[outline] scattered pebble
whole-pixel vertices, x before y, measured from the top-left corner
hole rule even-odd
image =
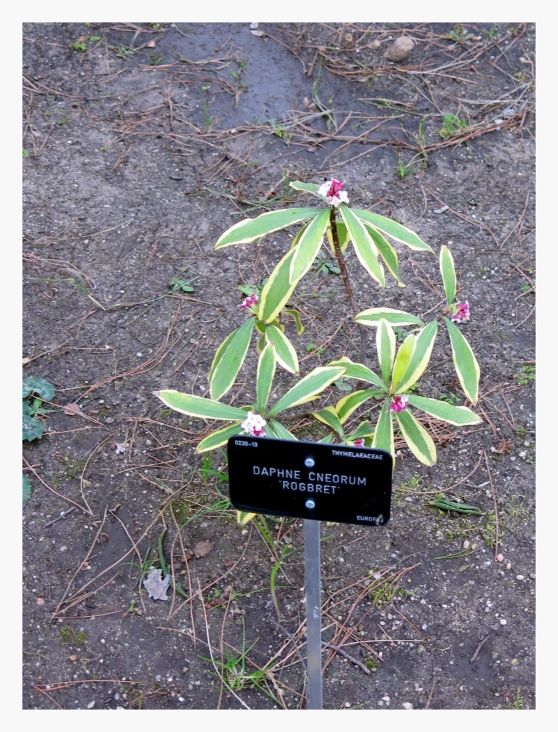
[[[507,620],[506,620],[503,618],[501,618],[499,622],[500,622],[500,624],[504,626],[505,625],[507,624]]]
[[[516,578],[518,581],[522,581],[526,578],[523,575],[519,574],[516,577]]]
[[[412,703],[407,702],[403,702],[402,705],[403,709],[410,710],[414,709]]]
[[[533,572],[529,574],[530,579],[531,579],[535,580],[536,578],[536,573]]]
[[[467,540],[466,539],[463,543],[463,549],[468,549],[470,546],[470,542]]]
[[[88,709],[92,709],[95,705],[95,701],[91,701],[93,702],[90,702],[87,706]]]
[[[504,557],[501,553],[496,556],[497,561],[500,562],[504,561]]]
[[[415,45],[414,41],[409,36],[401,36],[395,40],[385,52],[384,57],[388,60],[394,62],[399,62],[407,58],[413,50]]]

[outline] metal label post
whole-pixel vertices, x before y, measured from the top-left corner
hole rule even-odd
[[[308,702],[307,709],[322,710],[322,705],[321,618],[321,588],[320,565],[320,521],[304,520],[305,579],[307,632],[307,665],[308,687]]]

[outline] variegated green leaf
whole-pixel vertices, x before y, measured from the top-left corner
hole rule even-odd
[[[341,204],[339,209],[344,220],[359,261],[369,274],[375,280],[383,287],[385,286],[385,277],[383,268],[378,259],[378,251],[373,241],[361,220],[354,214],[352,210],[345,205]]]
[[[267,341],[273,344],[275,348],[276,359],[283,368],[292,373],[298,373],[299,369],[299,365],[296,352],[290,341],[283,332],[273,325],[269,325],[266,330],[265,334]]]
[[[427,367],[432,351],[437,332],[438,326],[436,321],[433,321],[426,326],[416,335],[414,347],[408,366],[400,382],[393,385],[393,391],[399,393],[403,393],[414,385]]]
[[[389,400],[385,400],[376,427],[372,444],[372,448],[382,449],[388,451],[392,456],[395,462],[394,438],[393,423],[393,413],[389,409]]]
[[[267,342],[265,336],[266,335],[261,335],[256,344],[256,351],[258,355],[260,355]]]
[[[293,239],[290,246],[290,249],[294,249],[297,246],[300,239],[310,224],[311,222],[312,221],[305,223],[303,227],[301,227]]]
[[[306,402],[311,400],[345,372],[343,368],[318,367],[312,371],[287,392],[275,405],[269,412],[269,416],[274,416],[284,410]]]
[[[336,227],[339,245],[343,253],[345,251],[350,241],[349,234],[345,223],[340,220],[336,220]],[[336,256],[336,254],[332,232],[331,225],[327,226],[326,233],[330,249],[333,256]]]
[[[386,320],[392,325],[396,326],[411,325],[419,325],[424,326],[424,322],[419,318],[403,311],[390,308],[372,308],[359,312],[355,317],[356,322],[371,326],[377,326],[381,318]]]
[[[367,421],[363,421],[358,427],[348,438],[352,441],[367,437],[373,438],[375,431],[374,427]]]
[[[396,385],[400,381],[408,367],[411,358],[415,343],[415,334],[409,334],[400,346],[396,355],[392,373],[392,385]]]
[[[453,360],[457,375],[463,390],[469,400],[474,404],[478,401],[478,395],[480,376],[480,367],[470,345],[455,324],[445,317],[444,319],[446,323],[451,343]]]
[[[334,436],[333,434],[329,433],[323,438],[318,441],[318,443],[325,444],[329,444],[333,442]]]
[[[304,331],[304,327],[302,323],[299,311],[295,309],[285,309],[283,312],[290,315],[294,318],[296,325],[297,335],[300,336]]]
[[[331,427],[339,436],[343,436],[343,428],[335,409],[331,405],[318,412],[313,412],[312,415],[321,422]]]
[[[397,282],[400,288],[406,287],[399,277],[398,260],[398,256],[395,250],[392,246],[378,230],[365,223],[365,227],[375,244],[381,257],[384,261],[388,269]]]
[[[407,408],[396,414],[396,418],[403,437],[411,451],[420,462],[428,466],[433,465],[437,459],[436,447],[430,435]]]
[[[250,317],[242,326],[233,332],[232,338],[228,337],[218,350],[211,368],[209,384],[211,399],[218,400],[230,390],[246,357],[255,321],[255,317]]]
[[[297,441],[297,438],[286,428],[279,422],[275,420],[270,420],[271,425],[275,433],[279,439]]]
[[[282,229],[315,216],[320,213],[321,209],[303,208],[294,208],[264,213],[253,219],[248,219],[237,223],[224,232],[218,240],[214,248],[218,249],[232,245],[250,242],[272,232]]]
[[[453,303],[456,295],[457,286],[456,279],[453,256],[447,246],[443,245],[440,251],[439,264],[445,291],[448,306]]]
[[[335,410],[341,423],[344,424],[354,411],[366,401],[372,398],[380,398],[384,396],[384,392],[379,390],[371,389],[366,389],[353,392],[339,400],[335,406]]]
[[[257,514],[249,512],[237,510],[237,523],[240,525],[245,525],[251,521]]]
[[[299,241],[294,251],[294,255],[291,261],[290,278],[290,282],[296,282],[302,278],[311,267],[316,257],[321,246],[330,215],[328,210],[324,210],[310,222],[307,228],[301,236]]]
[[[264,413],[274,379],[276,367],[276,355],[273,343],[268,343],[262,351],[258,362],[256,387],[257,395],[257,407],[260,414]]]
[[[364,210],[352,209],[353,213],[364,222],[379,230],[393,239],[404,244],[414,250],[425,250],[434,253],[430,246],[423,242],[416,233],[392,220],[380,215],[369,212]]]
[[[273,439],[277,439],[277,435],[275,431],[272,427],[270,423],[268,422],[264,427],[264,432],[265,436]]]
[[[292,181],[288,184],[295,190],[309,192],[318,195],[318,190],[320,186],[318,184],[306,183],[299,181]]]
[[[383,382],[387,383],[391,375],[396,349],[396,337],[392,327],[385,319],[381,319],[378,325],[376,336],[376,344]]]
[[[272,272],[267,282],[264,286],[261,293],[258,310],[258,318],[267,323],[271,323],[281,311],[290,298],[298,282],[290,282],[289,278],[290,274],[290,265],[296,249],[291,249],[280,261]]]
[[[343,357],[340,359],[332,362],[327,365],[332,366],[343,366],[346,370],[343,378],[353,378],[373,384],[382,389],[387,390],[387,384],[383,382],[381,378],[375,374],[372,370],[360,363],[355,363],[347,357]]]
[[[451,424],[459,426],[477,424],[483,421],[481,418],[465,406],[454,406],[443,401],[422,397],[417,395],[409,394],[408,396],[409,404],[426,413]]]
[[[196,448],[196,452],[203,453],[217,448],[227,443],[228,439],[233,436],[243,432],[240,421],[234,424],[220,429],[212,433],[199,442]]]
[[[153,392],[164,404],[174,410],[187,415],[207,419],[230,420],[244,420],[247,412],[239,408],[220,403],[213,400],[184,393],[173,390],[161,390],[163,391]]]

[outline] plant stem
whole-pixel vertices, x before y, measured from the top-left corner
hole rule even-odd
[[[332,206],[330,213],[330,222],[335,252],[343,280],[353,312],[356,316],[360,311],[353,294],[343,254],[340,246],[336,224],[336,217],[335,210]],[[360,348],[360,363],[365,363],[366,359],[366,330],[364,325],[358,322],[361,343]]]

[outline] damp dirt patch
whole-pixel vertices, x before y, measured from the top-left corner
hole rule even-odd
[[[23,444],[23,471],[31,486],[23,507],[23,708],[27,709],[304,709],[306,704],[303,522],[263,516],[242,527],[228,499],[226,455],[219,450],[202,457],[194,448],[217,425],[167,410],[152,392],[167,388],[209,397],[207,375],[217,346],[244,318],[238,307],[247,288],[261,285],[289,246],[292,231],[278,232],[259,243],[214,251],[217,238],[238,220],[281,208],[308,204],[308,196],[289,187],[291,180],[319,183],[333,176],[344,181],[352,204],[391,217],[413,230],[438,253],[444,243],[454,254],[460,296],[472,309],[464,331],[480,363],[479,425],[463,429],[431,420],[439,462],[427,469],[397,439],[391,522],[384,528],[322,523],[322,602],[324,707],[330,709],[535,709],[535,120],[535,28],[530,24],[114,24],[23,24],[23,376],[47,380],[56,393],[31,406],[43,434]],[[358,361],[359,337],[337,270],[325,253],[292,298],[306,328],[298,338],[294,322],[288,325],[304,374],[345,354]],[[429,317],[445,300],[436,257],[402,248],[398,251],[403,290],[391,279],[381,291],[349,254],[347,264],[360,309],[382,305]],[[441,334],[422,388],[427,396],[463,405],[447,336]],[[248,403],[255,398],[256,352],[250,354],[227,400]],[[320,439],[316,423],[301,406],[289,428],[301,439]],[[414,40],[411,54],[397,63],[387,60],[384,52],[402,35]],[[439,497],[479,507],[477,516],[439,507]],[[344,393],[344,383],[328,388],[319,404],[334,404]],[[280,371],[278,394],[295,382],[288,373]],[[370,366],[376,368],[373,329],[369,333]]]

